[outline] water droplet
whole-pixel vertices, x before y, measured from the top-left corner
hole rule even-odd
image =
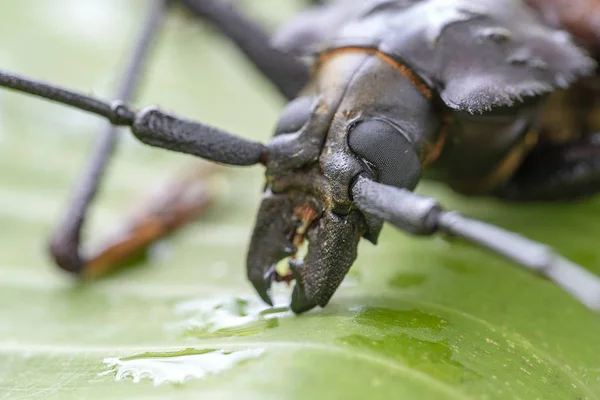
[[[371,350],[397,360],[413,368],[444,382],[463,382],[480,379],[481,375],[459,363],[453,360],[453,353],[446,341],[429,341],[418,339],[403,333],[398,333],[391,335],[386,335],[379,340],[375,340],[361,335],[351,335],[341,338],[339,342],[353,347]]]
[[[514,339],[520,337],[511,332],[471,318],[463,318],[455,313],[434,314],[431,309],[394,309],[364,306],[357,311],[354,321],[361,326],[360,332],[353,334],[347,333],[337,339],[339,343],[358,352],[367,351],[380,358],[409,367],[443,382],[454,384],[475,382],[479,385],[506,386],[506,398],[544,398],[557,397],[574,398],[578,395],[585,395],[588,390],[580,381],[575,379],[568,366],[545,359],[544,342],[536,342],[535,346],[525,341]],[[524,391],[520,386],[527,387]]]
[[[155,386],[167,383],[179,384],[194,379],[201,379],[228,370],[245,361],[258,358],[264,353],[263,347],[238,351],[228,352],[223,350],[207,349],[187,349],[176,352],[150,352],[123,358],[108,358],[103,361],[110,369],[100,375],[115,374],[115,380],[119,381],[131,378],[134,383],[138,383],[143,379],[152,380]]]
[[[425,274],[415,273],[402,273],[397,275],[388,283],[392,286],[400,288],[405,288],[416,287],[422,285],[426,281],[427,277]]]
[[[463,275],[467,275],[474,274],[476,270],[463,261],[457,260],[446,259],[441,261],[441,265],[447,269],[455,273]]]
[[[438,316],[418,310],[397,310],[375,307],[367,307],[362,310],[355,319],[358,323],[387,330],[397,328],[427,329],[433,332],[439,332],[446,328],[449,322]]]
[[[178,315],[184,316],[185,320],[174,325],[175,329],[183,332],[185,336],[202,337],[217,337],[246,336],[255,334],[265,330],[274,328],[279,325],[279,318],[292,315],[287,305],[271,307],[254,298],[241,298],[237,297],[230,299],[206,299],[186,301],[177,305],[175,310]],[[282,304],[283,297],[274,296],[275,304]],[[289,298],[285,296],[286,304]]]

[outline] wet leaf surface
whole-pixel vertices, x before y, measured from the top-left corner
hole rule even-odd
[[[218,199],[208,213],[181,233],[154,246],[142,265],[93,284],[79,285],[53,268],[45,253],[45,241],[86,158],[99,122],[90,116],[0,90],[0,362],[0,399],[155,398],[280,398],[583,399],[600,399],[600,316],[591,313],[553,285],[476,248],[443,239],[414,239],[387,227],[377,248],[362,242],[358,260],[343,287],[327,308],[296,317],[286,310],[289,288],[278,286],[277,308],[271,310],[261,303],[245,279],[244,258],[261,188],[261,169],[224,170],[209,183]],[[118,69],[142,11],[143,1],[62,0],[51,2],[1,0],[0,66],[108,97]],[[166,108],[263,141],[268,138],[282,104],[275,92],[227,42],[215,36],[213,31],[176,14],[169,18],[147,74],[139,104],[157,103]],[[599,227],[599,200],[570,205],[507,206],[493,201],[465,199],[431,183],[421,185],[418,191],[439,197],[445,205],[554,245],[563,254],[600,274]],[[193,159],[146,148],[125,137],[86,233],[89,239],[103,237],[120,219],[121,213],[153,183],[189,166]],[[291,10],[279,0],[269,0],[255,10],[273,23]]]

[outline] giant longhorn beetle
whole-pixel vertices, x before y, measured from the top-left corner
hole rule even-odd
[[[361,236],[376,244],[384,220],[412,234],[431,235],[440,232],[454,235],[502,255],[551,279],[588,307],[600,310],[600,279],[545,246],[490,225],[443,209],[436,201],[411,192],[422,177],[440,180],[463,194],[493,196],[514,201],[574,199],[593,194],[600,188],[600,139],[590,117],[596,105],[592,85],[597,64],[567,32],[551,24],[523,2],[512,0],[396,0],[342,1],[313,7],[283,27],[272,40],[234,6],[218,0],[172,0],[220,28],[290,101],[283,112],[271,140],[265,145],[150,107],[137,111],[127,106],[149,46],[167,6],[167,0],[148,0],[150,13],[117,95],[118,101],[108,102],[4,71],[0,72],[0,85],[97,114],[110,122],[67,215],[51,240],[51,252],[62,269],[85,275],[89,268],[79,255],[79,230],[116,136],[114,126],[128,126],[140,142],[226,164],[240,166],[262,164],[267,168],[264,195],[247,255],[247,276],[265,302],[272,303],[269,294],[273,279],[296,279],[290,307],[297,314],[328,303],[354,261]],[[282,278],[276,271],[275,264],[289,257],[290,275]],[[572,113],[560,124],[551,118],[558,106]],[[307,239],[309,244],[305,258],[296,257],[297,249]],[[574,92],[591,100],[569,104]],[[545,13],[550,3],[528,0]]]

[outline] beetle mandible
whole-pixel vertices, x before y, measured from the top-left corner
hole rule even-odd
[[[215,0],[177,0],[195,14],[211,22],[230,38],[290,101],[283,112],[271,140],[265,145],[150,107],[136,111],[124,104],[129,100],[150,41],[165,10],[167,0],[151,0],[150,13],[115,102],[107,102],[8,72],[0,72],[0,85],[65,104],[102,116],[113,126],[126,126],[144,144],[193,155],[227,165],[263,165],[267,168],[264,194],[247,254],[247,276],[265,302],[270,303],[270,286],[275,279],[296,279],[290,307],[298,314],[328,303],[355,260],[360,238],[376,243],[384,221],[410,233],[421,235],[449,233],[498,253],[553,280],[588,307],[600,310],[600,279],[545,246],[499,228],[445,210],[433,199],[419,196],[411,192],[423,177],[445,182],[461,194],[493,196],[513,201],[574,199],[596,193],[600,187],[597,126],[575,120],[570,124],[554,124],[551,115],[568,95],[567,88],[582,84],[595,75],[596,63],[568,33],[550,25],[520,0],[378,0],[334,3],[316,6],[284,26],[270,42],[266,34],[234,7]],[[86,274],[86,265],[78,255],[79,235],[86,208],[92,198],[116,135],[110,128],[80,186],[71,209],[51,240],[51,251],[59,266],[74,273]],[[289,257],[290,277],[279,277],[274,265]],[[304,241],[308,241],[308,254],[300,260],[295,255]],[[594,103],[577,114],[592,113]],[[309,66],[304,60],[308,55],[313,62]]]

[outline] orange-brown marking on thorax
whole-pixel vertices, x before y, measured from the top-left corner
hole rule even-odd
[[[433,96],[432,89],[414,72],[404,64],[386,54],[376,49],[357,47],[343,47],[345,48],[334,49],[321,54],[318,62],[323,63],[336,56],[347,53],[362,53],[374,55],[397,71],[403,76],[409,80],[426,99],[431,100]]]
[[[501,185],[507,182],[519,167],[529,153],[538,142],[539,135],[537,131],[530,130],[520,142],[516,144],[487,176],[473,180],[463,181],[455,187],[465,194],[474,195],[480,195],[490,193]]]
[[[443,124],[439,131],[439,135],[435,143],[430,144],[427,155],[423,161],[423,167],[425,168],[430,166],[436,162],[440,156],[445,145],[447,140],[448,133],[450,120],[446,117],[443,121]]]
[[[531,130],[526,133],[526,134],[522,141],[513,147],[513,148],[499,164],[496,168],[487,178],[489,188],[496,187],[506,182],[514,173],[532,149],[537,145],[539,138],[538,132]]]

